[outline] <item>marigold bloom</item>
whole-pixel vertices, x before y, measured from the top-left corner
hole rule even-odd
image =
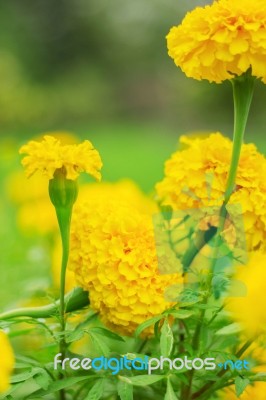
[[[2,331],[0,329],[0,340],[1,358],[0,379],[0,393],[2,393],[8,390],[9,386],[9,379],[13,369],[15,361],[13,351],[7,338],[6,334]]]
[[[236,284],[231,287],[231,294],[233,297],[228,300],[227,308],[232,314],[233,319],[242,324],[248,334],[252,337],[262,333],[266,333],[266,312],[264,299],[266,291],[266,254],[258,252],[254,252],[249,255],[249,260],[246,266],[239,266],[235,276]],[[243,296],[236,297],[235,293],[239,288],[239,284],[242,286],[246,293],[238,293]]]
[[[170,205],[174,210],[199,209],[209,206],[222,206],[232,151],[232,142],[218,133],[214,133],[205,139],[194,139],[184,136],[180,137],[180,142],[188,147],[177,151],[165,162],[165,178],[155,186],[159,199],[164,205]],[[266,200],[266,184],[265,180],[266,168],[266,158],[258,152],[254,144],[243,144],[236,179],[236,187],[230,199],[229,204],[240,204],[242,208],[246,238],[248,249],[265,248],[266,240],[266,218],[265,214]]]
[[[180,25],[172,28],[167,36],[168,53],[187,76],[198,80],[205,79],[219,83],[227,79],[232,79],[235,75],[240,76],[251,67],[251,72],[254,77],[260,78],[266,84],[266,4],[264,0],[219,0],[210,5],[197,8],[187,14]]]
[[[36,171],[40,171],[44,175],[48,177],[48,179],[52,179],[56,170],[64,168],[66,172],[66,178],[70,180],[74,180],[78,177],[80,172],[86,172],[98,180],[100,180],[101,176],[99,171],[102,167],[102,163],[99,154],[88,140],[86,140],[82,143],[77,145],[62,145],[60,141],[51,136],[45,135],[43,140],[41,142],[31,141],[27,144],[21,147],[20,153],[27,154],[22,161],[22,165],[26,168],[26,172],[28,177],[35,173]]]
[[[164,300],[164,289],[174,283],[182,281],[181,276],[174,274],[163,276],[159,274],[151,214],[156,210],[156,205],[145,197],[134,185],[127,182],[118,184],[96,185],[92,191],[88,187],[88,192],[95,192],[87,196],[87,201],[79,202],[75,205],[72,219],[71,240],[71,246],[69,268],[74,271],[78,285],[90,292],[90,299],[92,307],[98,311],[104,323],[112,329],[128,335],[132,334],[139,324],[157,314],[162,312],[172,304]],[[145,333],[150,334],[151,330]]]

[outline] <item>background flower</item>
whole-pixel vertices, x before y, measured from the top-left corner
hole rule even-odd
[[[246,266],[239,266],[237,272],[234,277],[235,281],[232,285],[231,290],[231,294],[233,297],[229,299],[226,308],[231,312],[233,319],[242,324],[248,335],[252,338],[259,334],[266,333],[266,313],[265,304],[266,282],[266,254],[258,252],[249,254],[249,260]]]
[[[190,138],[182,135],[180,142],[187,147],[173,153],[171,157],[165,164],[165,177],[156,187],[159,200],[165,205],[169,205],[175,210],[183,209],[200,208],[207,206],[220,206],[223,200],[232,149],[232,142],[218,133],[213,133],[207,138]],[[242,208],[247,244],[249,250],[260,248],[265,248],[266,238],[266,219],[265,215],[266,197],[266,185],[264,177],[266,172],[266,161],[264,156],[258,152],[253,144],[243,144],[236,180],[236,188],[230,199],[229,204],[240,204]]]
[[[230,79],[236,75],[241,75],[251,67],[253,76],[261,78],[266,84],[266,5],[264,0],[256,0],[252,1],[246,0],[241,1],[237,0],[217,0],[211,6],[199,7],[188,13],[180,25],[171,29],[167,37],[168,50],[170,55],[187,76],[200,80],[205,79],[219,83],[224,80]]]

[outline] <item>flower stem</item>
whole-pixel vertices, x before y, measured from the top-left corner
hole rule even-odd
[[[69,247],[70,229],[72,210],[72,206],[67,207],[56,207],[56,212],[59,226],[60,230],[62,245],[62,258],[61,267],[60,290],[60,325],[61,335],[59,343],[59,348],[61,355],[62,362],[65,358],[67,347],[65,336],[65,328],[66,324],[65,315],[65,288],[66,270],[68,261],[69,253]],[[64,390],[60,390],[60,399],[63,400],[65,399],[65,394]],[[60,378],[63,379],[63,375],[60,375]]]
[[[251,76],[249,69],[247,72],[239,77],[237,77],[232,80],[234,104],[234,128],[233,145],[233,149],[230,168],[225,192],[224,200],[224,204],[227,204],[234,190],[237,171],[238,166],[240,157],[241,149],[250,108],[251,103],[253,95],[255,78]]]
[[[207,293],[202,303],[206,305],[210,296],[212,293],[212,283],[213,273],[219,252],[220,236],[223,230],[227,214],[226,206],[229,201],[231,196],[235,189],[235,183],[244,135],[250,107],[253,95],[255,78],[251,76],[250,70],[239,77],[235,77],[232,81],[233,88],[234,108],[234,124],[233,147],[230,166],[225,191],[223,203],[220,210],[218,228],[215,237],[213,260],[210,268],[210,272],[207,281]],[[206,312],[206,308],[202,309],[199,320],[195,330],[192,345],[195,351],[198,351],[201,337],[202,326],[204,325],[204,320]],[[185,393],[184,400],[190,400],[193,398],[192,393],[194,370],[189,371],[189,383]]]

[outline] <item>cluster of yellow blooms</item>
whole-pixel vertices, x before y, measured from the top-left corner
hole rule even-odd
[[[223,199],[229,168],[232,151],[232,142],[219,133],[214,133],[206,138],[190,138],[186,136],[181,136],[180,141],[186,148],[175,152],[165,164],[165,178],[156,185],[157,194],[162,204],[171,206],[175,210],[181,210],[197,208],[221,206]],[[266,238],[266,218],[265,214],[266,198],[266,183],[264,177],[266,173],[266,158],[258,152],[253,144],[243,144],[236,180],[236,188],[230,199],[230,204],[240,204],[242,208],[247,243],[249,250],[265,248]]]
[[[263,80],[266,84],[266,37],[265,33],[266,25],[266,4],[264,0],[220,0],[204,7],[199,7],[188,13],[180,25],[171,29],[167,37],[167,41],[169,54],[188,77],[200,80],[205,79],[219,83],[227,79],[231,79],[236,75],[241,75],[251,67],[252,75]]]
[[[139,324],[168,308],[172,304],[164,299],[164,290],[173,283],[181,283],[182,278],[179,274],[159,275],[151,214],[156,211],[156,205],[144,196],[133,183],[127,181],[116,184],[96,184],[86,189],[87,195],[87,201],[79,201],[75,207],[72,220],[71,239],[71,246],[69,268],[74,271],[77,284],[90,292],[90,300],[92,307],[98,311],[104,323],[115,330],[127,335],[132,334]],[[147,330],[146,335],[152,332]]]
[[[3,331],[0,330],[0,340],[1,358],[0,379],[0,393],[6,392],[9,387],[9,382],[10,376],[14,367],[14,363],[15,363],[13,351],[6,335]]]

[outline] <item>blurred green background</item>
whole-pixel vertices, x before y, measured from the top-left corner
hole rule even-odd
[[[152,191],[154,184],[163,177],[163,163],[175,149],[180,134],[192,131],[220,131],[231,137],[233,122],[233,108],[230,82],[219,85],[187,79],[168,56],[165,37],[171,26],[179,23],[187,11],[209,2],[196,0],[56,0],[10,0],[0,3],[0,118],[1,164],[0,236],[2,247],[0,254],[1,289],[0,294],[0,307],[4,308],[32,289],[43,285],[48,257],[40,237],[26,237],[18,230],[16,220],[16,208],[9,199],[6,187],[9,174],[20,166],[17,152],[21,144],[30,138],[45,132],[61,130],[71,131],[83,138],[89,138],[101,154],[104,162],[103,179],[113,181],[125,177],[133,178],[146,192]],[[264,137],[266,91],[262,83],[257,82],[254,99],[248,124],[247,141],[254,141],[263,152],[266,148]]]

